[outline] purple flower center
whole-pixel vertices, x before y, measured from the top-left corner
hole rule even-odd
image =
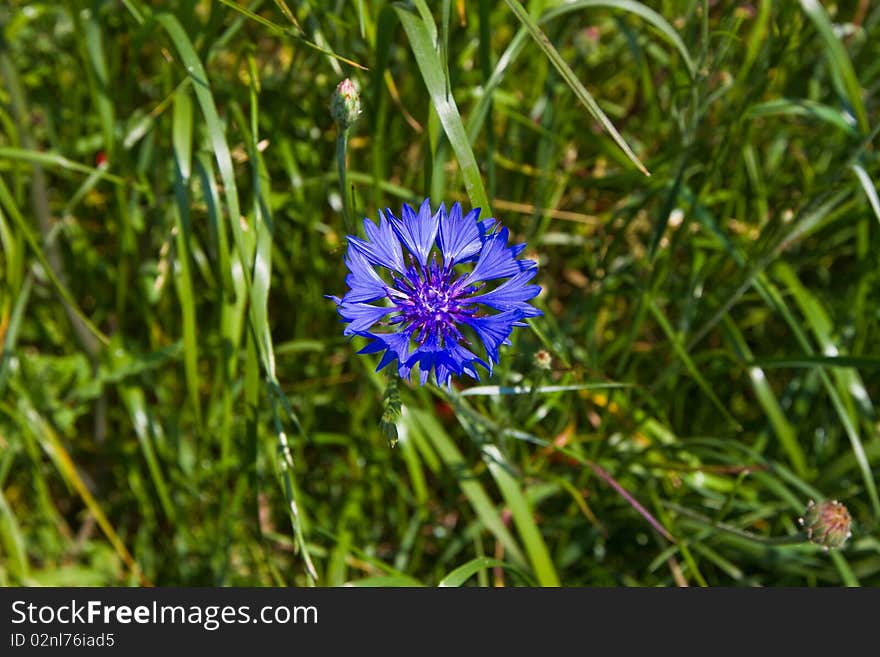
[[[435,257],[427,267],[419,267],[412,258],[404,278],[393,277],[395,287],[386,287],[387,295],[401,313],[390,320],[392,324],[400,323],[423,345],[432,335],[439,346],[448,341],[466,341],[456,325],[474,314],[476,310],[468,297],[482,286],[463,286],[464,276],[456,277],[451,263],[444,266],[438,265]]]

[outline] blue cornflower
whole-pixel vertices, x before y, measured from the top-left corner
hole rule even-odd
[[[508,245],[508,228],[498,230],[494,219],[479,220],[479,207],[465,214],[457,201],[448,212],[443,204],[433,215],[427,198],[417,212],[404,203],[400,219],[388,209],[379,213],[379,225],[364,218],[366,241],[349,235],[345,262],[349,270],[346,281],[350,289],[342,298],[330,296],[346,324],[344,335],[368,338],[369,342],[359,353],[383,352],[377,371],[397,360],[399,377],[409,379],[413,368],[418,364],[421,384],[425,384],[432,368],[438,385],[449,384],[452,374],[480,378],[474,365],[479,364],[490,372],[498,359],[501,344],[510,345],[509,336],[515,326],[524,326],[523,319],[543,314],[527,302],[540,292],[540,286],[527,283],[537,272],[537,263],[517,258],[526,244]],[[485,350],[485,360],[470,350],[479,341]]]

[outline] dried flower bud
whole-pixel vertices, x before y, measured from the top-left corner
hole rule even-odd
[[[552,362],[552,358],[549,352],[543,349],[536,352],[534,356],[534,364],[536,368],[549,371],[551,368]]]
[[[825,500],[818,503],[810,501],[803,517],[798,520],[804,528],[810,541],[827,549],[842,547],[851,534],[850,528],[851,524],[851,517],[846,507],[841,502]]]
[[[357,119],[361,111],[361,107],[358,89],[350,78],[346,78],[338,84],[333,94],[331,101],[331,115],[342,131],[348,129]]]

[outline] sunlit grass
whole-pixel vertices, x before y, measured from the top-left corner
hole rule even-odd
[[[285,2],[13,2],[0,9],[0,584],[327,585],[879,585],[880,469],[880,261],[877,136],[880,125],[880,8],[870,3],[769,3],[659,1],[328,3]],[[355,219],[426,198],[461,203],[501,220],[539,263],[540,316],[515,333],[492,377],[448,391],[400,384],[400,412],[388,410],[385,375],[345,337],[329,295],[344,289],[345,207]],[[840,499],[853,515],[853,536],[831,553],[806,541],[798,522],[810,499]],[[331,93],[346,76],[358,83],[363,113],[344,136],[329,115]]]

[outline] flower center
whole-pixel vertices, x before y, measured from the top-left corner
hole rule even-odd
[[[440,347],[447,340],[457,341],[463,338],[455,324],[473,313],[475,309],[467,306],[467,300],[463,298],[474,291],[472,286],[461,287],[461,279],[453,280],[454,273],[451,267],[441,267],[433,259],[427,267],[421,267],[411,264],[404,278],[394,277],[395,289],[389,288],[388,295],[400,311],[400,315],[390,320],[395,323],[402,323],[403,327],[423,345],[432,336]]]

